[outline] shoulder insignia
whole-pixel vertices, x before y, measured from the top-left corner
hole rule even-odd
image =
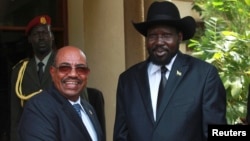
[[[29,61],[29,58],[25,58],[21,60],[12,67],[12,70],[17,66],[22,64],[23,62],[28,61]]]

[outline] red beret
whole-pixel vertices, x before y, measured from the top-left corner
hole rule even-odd
[[[25,34],[28,35],[28,34],[32,28],[38,25],[42,24],[46,24],[50,25],[51,23],[51,18],[47,15],[39,15],[41,16],[37,16],[32,19],[28,24],[26,28]]]

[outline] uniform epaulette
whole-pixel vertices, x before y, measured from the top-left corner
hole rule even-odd
[[[25,58],[21,60],[12,67],[12,70],[17,66],[20,64],[21,64],[26,61],[29,61],[29,58]]]

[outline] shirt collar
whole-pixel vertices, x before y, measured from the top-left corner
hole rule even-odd
[[[50,52],[47,56],[46,55],[42,61],[41,61],[35,56],[36,63],[38,64],[39,62],[43,62],[43,64],[47,64],[47,63],[52,52]]]
[[[81,106],[80,101],[80,97],[76,100],[78,101],[74,101],[68,100],[72,105],[75,104],[80,104]]]

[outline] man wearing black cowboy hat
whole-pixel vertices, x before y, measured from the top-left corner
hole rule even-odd
[[[180,43],[193,37],[195,30],[195,20],[189,16],[181,18],[177,7],[173,3],[166,1],[161,2],[153,2],[149,8],[147,18],[145,22],[137,23],[133,23],[136,30],[146,38],[146,47],[149,55],[148,59],[131,67],[120,75],[118,80],[117,93],[116,114],[113,140],[116,141],[206,141],[208,134],[208,124],[226,124],[226,91],[215,67],[203,61],[180,52],[179,47]]]

